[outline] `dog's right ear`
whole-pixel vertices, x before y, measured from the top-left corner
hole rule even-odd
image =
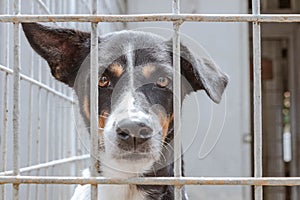
[[[22,23],[23,30],[30,44],[35,51],[47,61],[51,69],[51,73],[56,79],[65,83],[71,87],[73,87],[76,76],[81,64],[88,55],[90,51],[90,33],[77,31],[71,29],[57,28],[48,27],[37,23]]]
[[[227,85],[229,77],[223,72],[221,70],[211,59],[205,58],[196,58],[186,45],[180,44],[180,57],[181,73],[186,79],[192,87],[193,91],[204,90],[207,94],[215,103],[220,103],[222,95]],[[166,44],[170,53],[173,58],[173,41],[169,39]]]

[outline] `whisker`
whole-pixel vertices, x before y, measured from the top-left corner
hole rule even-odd
[[[172,151],[173,153],[174,149],[169,143],[167,143],[162,141],[156,138],[152,138],[159,142],[161,146],[165,147],[168,152],[170,153]]]
[[[154,166],[152,166],[152,170],[154,174],[155,178],[157,176],[156,172],[154,168]]]
[[[166,163],[167,161],[167,160],[162,151],[161,152],[161,148],[158,152],[162,158],[163,158]]]
[[[166,159],[162,152],[160,151],[162,150],[157,151],[155,148],[155,151],[153,147],[150,147],[150,153],[152,156],[152,158],[156,160],[154,156],[152,155],[156,152],[159,153],[160,156],[164,158],[165,162],[166,160]]]
[[[168,148],[167,149],[167,150],[171,151],[169,150],[174,151],[174,147],[172,146],[168,143],[163,143],[164,147]]]
[[[155,151],[154,151],[152,147],[150,147],[150,152],[149,152],[152,158],[152,159],[156,160],[155,159],[154,155],[153,155]]]
[[[167,135],[174,131],[174,128],[172,128],[168,131]]]
[[[159,151],[160,154],[163,158],[166,163],[167,161],[167,160],[162,151]]]

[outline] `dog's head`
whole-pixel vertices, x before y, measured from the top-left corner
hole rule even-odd
[[[147,170],[156,162],[167,155],[161,155],[165,148],[172,145],[173,131],[173,86],[172,75],[173,71],[172,58],[172,41],[167,41],[159,36],[148,33],[132,31],[122,31],[99,37],[99,77],[98,81],[99,101],[99,127],[100,161],[104,162],[117,168],[129,164],[137,167],[133,171]],[[33,49],[47,61],[55,78],[74,88],[78,97],[80,109],[87,126],[89,126],[90,116],[90,74],[89,68],[90,34],[69,29],[52,28],[33,23],[23,24],[23,29]],[[227,84],[227,77],[212,60],[195,58],[186,46],[181,45],[182,100],[186,95],[193,91],[204,90],[213,101],[218,103]]]

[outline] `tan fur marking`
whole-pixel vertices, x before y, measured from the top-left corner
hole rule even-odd
[[[118,64],[113,64],[109,66],[109,70],[113,73],[114,73],[115,76],[119,77],[123,74],[123,70],[124,71],[122,66]]]
[[[142,73],[144,77],[149,78],[154,71],[155,70],[155,66],[151,65],[147,65],[142,68]]]
[[[163,129],[162,140],[165,141],[166,136],[167,138],[169,126],[171,122],[172,122],[174,118],[174,114],[173,114],[169,117],[161,116],[161,121],[160,119],[162,128]]]
[[[90,121],[90,107],[89,100],[88,96],[85,96],[84,98],[83,105],[83,109],[86,116]]]
[[[109,115],[109,112],[107,110],[103,110],[98,117],[98,125],[99,129],[98,133],[101,134],[103,133],[102,129],[103,130],[106,123],[106,121]]]

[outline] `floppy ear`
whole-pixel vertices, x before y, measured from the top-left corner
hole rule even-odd
[[[55,28],[44,26],[40,24],[34,23],[22,23],[23,30],[32,48],[41,56],[47,61],[51,69],[52,75],[58,80],[65,83],[71,87],[73,87],[76,76],[81,64],[90,52],[90,34],[85,32],[76,31],[71,29]]]
[[[205,58],[196,58],[190,51],[187,47],[181,44],[180,50],[181,52],[181,73],[191,85],[194,91],[198,91],[199,90],[204,89],[209,97],[216,103],[220,103],[223,92],[227,85],[228,81],[228,77],[225,73],[221,71],[217,64],[212,60]],[[172,50],[172,41],[168,41],[168,45]]]

